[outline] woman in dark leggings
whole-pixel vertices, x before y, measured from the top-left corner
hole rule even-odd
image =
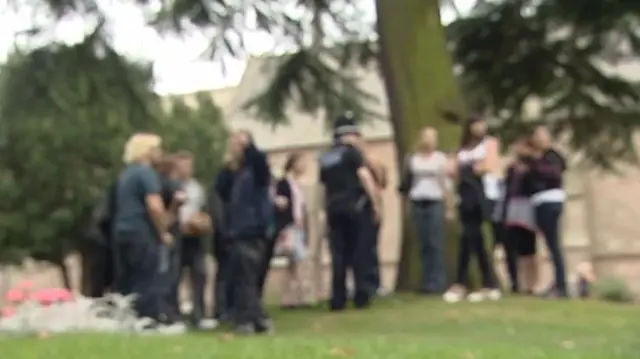
[[[531,141],[535,151],[535,156],[530,165],[529,172],[532,179],[533,193],[530,199],[533,205],[537,227],[544,236],[555,270],[555,281],[552,287],[544,294],[550,298],[562,298],[567,296],[566,273],[561,237],[561,216],[566,195],[563,189],[563,173],[566,168],[565,158],[551,147],[551,137],[548,129],[544,126],[539,126],[534,129],[531,137]]]
[[[462,227],[462,233],[460,243],[457,280],[444,295],[444,300],[448,302],[457,302],[461,300],[467,295],[468,287],[468,272],[471,256],[475,255],[478,261],[482,277],[482,290],[468,295],[469,300],[475,302],[487,299],[496,300],[501,297],[501,293],[496,284],[488,252],[485,247],[483,231],[483,225],[490,215],[490,209],[488,205],[488,194],[497,190],[497,184],[487,180],[497,166],[499,158],[497,140],[488,136],[486,123],[482,119],[472,118],[467,123],[464,130],[462,145],[457,154],[455,167],[457,171],[459,206],[459,216]]]
[[[536,239],[534,212],[530,199],[531,191],[531,183],[527,164],[531,161],[532,150],[528,138],[524,137],[512,145],[515,158],[514,162],[507,168],[505,182],[506,192],[504,214],[505,238],[505,247],[511,254],[513,263],[516,267],[512,279],[513,291],[528,294],[532,294],[537,282]],[[521,285],[518,271],[521,272],[523,281]]]

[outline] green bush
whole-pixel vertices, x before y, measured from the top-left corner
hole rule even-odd
[[[594,293],[597,298],[604,301],[623,303],[628,303],[634,301],[634,296],[625,281],[620,278],[614,277],[608,277],[597,281],[594,285]]]

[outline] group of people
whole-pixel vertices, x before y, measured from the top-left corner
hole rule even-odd
[[[309,292],[303,272],[308,243],[307,199],[299,181],[306,170],[306,158],[297,152],[289,156],[281,178],[274,179],[266,154],[257,148],[249,131],[238,131],[230,136],[225,162],[208,191],[193,178],[193,156],[189,153],[166,154],[162,152],[162,139],[155,134],[139,133],[130,138],[124,149],[125,167],[110,190],[97,222],[110,256],[102,261],[113,275],[108,289],[137,296],[134,307],[140,316],[153,319],[152,329],[183,326],[178,291],[183,269],[189,268],[193,303],[190,323],[197,328],[211,327],[217,322],[230,322],[238,333],[247,334],[273,331],[273,323],[262,304],[264,285],[273,255],[288,257],[288,277],[282,292],[282,307],[291,308],[309,305]],[[488,135],[486,121],[473,117],[466,122],[461,147],[451,157],[437,150],[437,131],[431,127],[422,130],[416,150],[406,158],[399,191],[409,202],[420,242],[423,267],[421,293],[443,295],[446,301],[500,299],[502,291],[484,241],[483,224],[492,223],[495,245],[504,247],[512,292],[532,294],[537,281],[536,255],[536,232],[545,238],[556,271],[555,282],[545,294],[550,297],[563,297],[567,295],[559,225],[565,195],[562,189],[563,156],[552,149],[548,130],[541,125],[513,145],[511,163],[502,177],[499,141]],[[332,265],[330,310],[344,311],[351,299],[355,308],[366,309],[374,297],[382,293],[378,254],[378,237],[383,215],[382,195],[387,183],[385,166],[370,155],[354,118],[346,114],[335,120],[332,145],[318,157],[319,181]],[[447,218],[456,216],[461,221],[461,231],[456,278],[447,278],[445,262],[445,225]],[[217,266],[215,286],[213,318],[205,319],[204,297],[208,243],[212,243]],[[469,291],[469,265],[472,255],[477,258],[481,274],[481,290]],[[347,272],[353,272],[353,289],[348,289]]]
[[[492,265],[492,253],[485,245],[485,224],[491,224],[493,235],[493,249],[501,246],[504,250],[511,291],[515,293],[542,295],[549,298],[563,298],[567,296],[566,276],[561,239],[560,221],[565,197],[562,178],[566,167],[565,158],[552,147],[550,132],[545,126],[537,126],[517,140],[509,151],[510,162],[503,172],[499,139],[488,135],[486,121],[473,116],[465,124],[461,146],[451,157],[437,150],[437,132],[432,128],[424,128],[416,150],[406,160],[399,190],[409,200],[420,243],[423,268],[421,293],[442,295],[446,302],[457,302],[466,298],[471,301],[496,300],[501,298],[503,288]],[[447,216],[457,217],[461,226],[456,278],[452,278],[453,285],[447,288],[445,260],[445,222]],[[546,290],[538,291],[538,269],[536,257],[536,234],[541,234],[545,241],[555,270],[554,283]],[[469,264],[472,256],[476,257],[481,276],[480,291],[470,291]]]
[[[224,321],[232,324],[238,333],[247,334],[273,331],[273,323],[262,304],[264,286],[273,256],[286,256],[288,264],[281,300],[284,308],[304,307],[310,304],[310,291],[304,279],[304,262],[307,256],[308,237],[307,200],[299,180],[306,170],[306,158],[298,153],[291,154],[285,164],[282,178],[273,178],[266,154],[257,148],[249,131],[239,131],[230,136],[225,161],[208,191],[193,177],[193,155],[187,152],[163,153],[161,138],[154,134],[140,133],[133,135],[125,145],[123,158],[126,165],[94,215],[99,246],[92,246],[94,269],[101,278],[93,283],[89,294],[99,296],[107,290],[136,295],[135,308],[139,316],[153,319],[149,330],[184,330],[184,326],[179,300],[179,288],[184,268],[189,270],[193,306],[189,323],[194,327],[206,329]],[[337,128],[336,143],[346,145],[348,137],[353,139],[345,149],[345,164],[337,172],[326,168],[321,176],[327,187],[327,192],[351,190],[347,197],[327,201],[333,264],[333,289],[332,310],[344,309],[346,305],[346,270],[356,268],[356,307],[367,307],[370,297],[378,293],[380,286],[377,251],[377,243],[380,215],[380,193],[386,179],[383,168],[361,156],[361,138],[353,133],[342,133]],[[205,318],[206,255],[209,249],[213,250],[217,265],[214,299],[213,318]],[[368,193],[348,176],[349,166],[366,166]],[[361,219],[352,225],[352,215],[359,215]],[[355,213],[341,213],[347,207],[353,208]]]

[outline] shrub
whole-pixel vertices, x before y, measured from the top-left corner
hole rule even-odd
[[[608,277],[597,281],[594,286],[594,293],[597,298],[604,301],[623,303],[628,303],[634,301],[634,296],[625,281],[616,277]]]

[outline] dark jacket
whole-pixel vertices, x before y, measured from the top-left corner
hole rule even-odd
[[[276,195],[286,198],[289,204],[286,208],[282,209],[277,208],[275,212],[276,226],[276,231],[280,232],[280,231],[294,222],[293,213],[293,208],[291,205],[293,202],[293,192],[291,186],[286,178],[281,178],[276,184]]]
[[[234,176],[228,195],[226,208],[225,231],[230,238],[245,237],[265,237],[273,221],[273,203],[269,190],[271,175],[266,155],[257,149],[254,145],[250,144],[245,151],[243,163]]]
[[[531,193],[533,194],[548,190],[557,189],[561,189],[563,186],[563,174],[567,167],[565,158],[558,152],[552,149],[548,149],[540,158],[532,159],[530,163],[530,175],[532,183],[532,188]]]

